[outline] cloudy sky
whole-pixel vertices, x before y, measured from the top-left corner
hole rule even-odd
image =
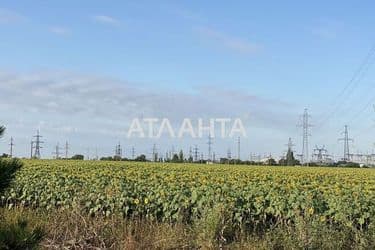
[[[282,155],[289,137],[293,139],[297,153],[301,151],[301,129],[296,126],[304,108],[308,108],[313,126],[311,130],[310,147],[325,145],[331,154],[341,157],[342,145],[337,141],[345,124],[349,125],[350,133],[354,140],[352,152],[372,152],[374,146],[375,60],[375,42],[373,10],[375,6],[371,1],[315,1],[310,3],[294,1],[239,1],[230,5],[213,1],[109,1],[36,1],[0,1],[0,124],[7,125],[7,133],[0,143],[0,152],[8,152],[9,137],[14,137],[16,156],[29,156],[31,137],[39,128],[45,142],[41,156],[50,158],[56,144],[71,143],[71,153],[93,154],[97,148],[99,155],[111,155],[118,141],[123,145],[125,156],[129,156],[133,145],[138,153],[151,153],[154,143],[163,154],[172,148],[187,150],[191,146],[198,145],[203,153],[207,155],[207,139],[175,138],[147,139],[127,138],[126,134],[133,119],[147,117],[168,118],[177,129],[183,118],[242,118],[248,137],[241,140],[241,158],[247,159],[251,153]],[[236,138],[215,138],[213,148],[218,156],[225,156],[229,147],[236,155]]]

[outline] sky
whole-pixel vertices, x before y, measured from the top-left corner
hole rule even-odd
[[[224,1],[104,1],[1,1],[0,8],[0,123],[7,127],[6,135],[0,140],[0,152],[8,153],[10,136],[14,138],[16,157],[30,156],[30,140],[38,128],[43,136],[42,158],[52,158],[55,145],[69,141],[71,154],[93,155],[96,149],[100,156],[113,155],[116,143],[121,142],[125,156],[129,157],[133,146],[137,154],[146,153],[149,158],[155,143],[161,155],[171,149],[188,151],[189,147],[197,145],[202,153],[207,154],[207,138],[127,138],[126,134],[133,119],[146,117],[167,118],[177,129],[183,119],[241,118],[248,136],[241,139],[241,159],[248,159],[250,154],[271,154],[278,157],[285,153],[288,137],[292,138],[296,153],[302,152],[302,130],[298,126],[303,109],[308,108],[311,124],[309,146],[311,155],[314,147],[325,145],[329,152],[337,158],[342,157],[343,145],[338,141],[345,124],[349,126],[349,135],[355,140],[351,145],[351,152],[372,152],[374,147],[375,59],[375,40],[373,10],[375,5],[374,1],[237,1],[229,5]],[[236,138],[214,138],[213,150],[218,157],[226,155],[228,149],[237,154]]]

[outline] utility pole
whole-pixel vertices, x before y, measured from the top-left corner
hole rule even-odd
[[[36,141],[33,141],[34,146],[35,144],[35,149],[33,157],[38,159],[42,158],[41,157],[40,149],[44,147],[41,146],[41,144],[45,143],[39,139],[43,138],[42,137],[39,133],[39,130],[37,130],[37,135],[34,136],[35,140]]]
[[[344,156],[343,161],[350,161],[350,157],[349,142],[353,142],[353,139],[349,138],[348,127],[349,126],[345,125],[345,129],[343,133],[344,134],[344,138],[340,138],[339,141],[344,141]]]
[[[240,137],[238,137],[237,144],[238,144],[237,147],[238,155],[237,158],[239,162],[240,160],[240,149],[241,147],[240,143],[241,145]]]
[[[211,154],[212,148],[211,149],[212,145],[213,144],[211,135],[209,133],[208,140],[208,144],[207,142],[208,146],[208,161],[211,161],[212,159],[212,152]]]
[[[13,150],[14,142],[13,137],[11,137],[9,147],[10,145],[10,158],[14,157],[13,156]]]
[[[311,118],[312,117],[308,114],[308,110],[306,109],[305,108],[304,113],[302,116],[302,124],[297,125],[300,127],[302,127],[303,131],[303,135],[302,133],[303,139],[302,145],[301,162],[303,164],[307,164],[308,166],[309,158],[309,146],[308,139],[311,135],[309,132],[309,128],[313,126],[310,124],[309,123],[309,118]]]

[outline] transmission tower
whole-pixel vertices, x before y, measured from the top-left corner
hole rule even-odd
[[[66,141],[64,151],[65,149],[65,159],[68,159],[69,152],[68,152],[70,148],[70,147],[68,143],[68,141]]]
[[[294,152],[293,151],[293,146],[294,148],[295,144],[294,145],[291,138],[289,138],[288,142],[289,143],[285,145],[288,147],[288,151]]]
[[[132,150],[132,158],[134,161],[135,157],[135,149],[133,145]]]
[[[194,150],[194,161],[197,162],[198,160],[199,149],[198,149],[197,145],[195,145]]]
[[[211,156],[212,158],[212,152],[211,154],[212,148],[212,144],[213,144],[211,135],[209,133],[208,139],[208,143],[207,141],[208,147],[208,161],[211,161],[212,160]]]
[[[231,154],[231,150],[232,149],[228,148],[227,153],[227,159],[230,161],[232,157]]]
[[[55,147],[55,151],[51,154],[55,155],[55,159],[59,159],[60,157],[60,147],[58,142],[56,146]]]
[[[122,150],[120,142],[116,145],[115,152],[115,156],[116,158],[120,158],[121,160],[122,156]]]
[[[13,156],[13,147],[15,146],[14,143],[13,137],[11,137],[9,147],[10,145],[10,158],[14,157]]]
[[[38,159],[42,158],[41,157],[40,149],[44,147],[40,146],[45,142],[41,141],[42,136],[40,135],[39,130],[37,130],[37,134],[33,137],[36,139],[32,142],[33,146],[31,147],[35,149],[33,156],[34,158]]]
[[[349,138],[348,127],[349,126],[345,125],[345,129],[343,133],[344,134],[344,138],[340,138],[339,141],[344,141],[344,156],[343,161],[350,161],[350,157],[349,142],[353,142],[353,139]]]
[[[302,124],[297,125],[300,127],[302,127],[303,131],[302,154],[301,152],[301,163],[304,164],[308,164],[309,160],[309,146],[308,139],[311,135],[309,132],[309,128],[313,126],[310,124],[309,123],[309,118],[311,118],[312,117],[308,114],[308,110],[306,109],[305,108],[304,113],[302,116]]]
[[[326,158],[329,156],[328,153],[327,149],[325,149],[325,146],[320,147],[320,148],[317,146],[315,146],[314,153],[314,158],[315,156],[318,163],[322,163],[325,162]]]
[[[157,151],[156,144],[153,145],[152,154],[152,159],[155,163],[158,159],[158,155]]]

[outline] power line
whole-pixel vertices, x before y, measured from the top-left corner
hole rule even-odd
[[[361,63],[360,65],[355,71],[350,79],[335,99],[331,106],[333,106],[333,110],[332,110],[326,114],[320,122],[319,122],[317,127],[320,128],[333,117],[333,116],[339,109],[342,104],[347,98],[343,99],[340,99],[346,94],[352,94],[354,89],[359,83],[365,74],[369,69],[373,62],[370,60],[372,60],[374,55],[375,55],[375,44],[374,44],[366,55],[364,59]],[[346,91],[349,89],[350,87],[350,91]]]

